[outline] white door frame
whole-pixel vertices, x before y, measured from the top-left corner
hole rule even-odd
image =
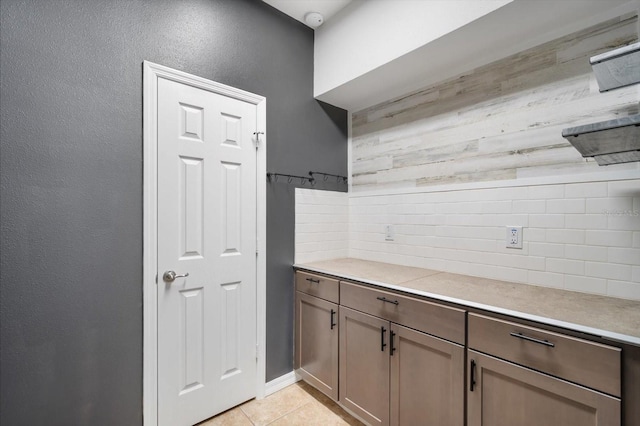
[[[157,291],[157,126],[158,79],[163,78],[253,104],[257,106],[257,132],[266,132],[266,98],[238,89],[146,61],[143,64],[143,422],[144,426],[156,426],[158,422],[157,414],[158,392],[157,359],[158,352]],[[266,134],[261,134],[258,142],[256,180],[257,178],[257,262],[256,275],[257,295],[257,369],[256,398],[264,398],[266,369],[265,358],[266,334],[266,145]]]

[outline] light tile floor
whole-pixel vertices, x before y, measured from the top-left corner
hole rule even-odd
[[[205,421],[197,426],[256,426],[271,425],[275,426],[298,425],[303,426],[335,426],[344,425],[359,426],[363,424],[351,416],[326,396],[309,385],[301,381],[285,388],[261,400],[252,400]]]

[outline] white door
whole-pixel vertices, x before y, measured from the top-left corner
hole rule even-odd
[[[158,319],[158,425],[191,425],[241,403],[256,396],[256,149],[252,134],[256,131],[257,106],[252,104],[160,77],[158,81],[158,160],[157,164],[158,198],[157,214],[158,274],[157,313]],[[174,271],[177,276],[174,280],[162,276],[168,271]]]

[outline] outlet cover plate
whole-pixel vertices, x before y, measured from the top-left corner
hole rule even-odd
[[[523,226],[507,226],[506,231],[506,247],[511,248],[522,249],[523,245]]]
[[[395,237],[395,234],[394,230],[393,225],[386,225],[385,228],[385,240],[388,241],[394,241]]]

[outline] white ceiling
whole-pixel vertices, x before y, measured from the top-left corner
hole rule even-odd
[[[352,0],[262,0],[266,3],[299,21],[307,25],[304,20],[305,14],[309,12],[317,12],[323,15],[325,24],[330,18],[349,4]]]

